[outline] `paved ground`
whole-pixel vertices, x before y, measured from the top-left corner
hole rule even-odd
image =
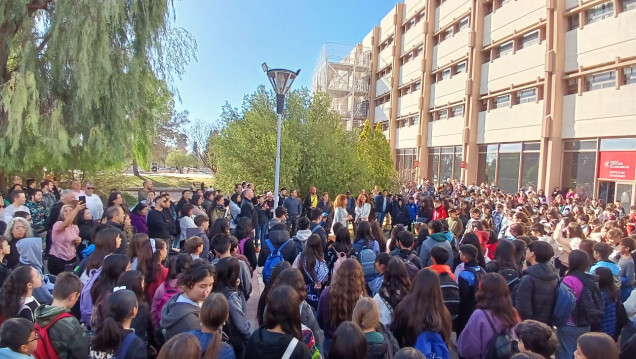
[[[246,305],[246,316],[250,324],[250,328],[252,332],[258,328],[258,324],[256,318],[257,311],[258,307],[258,302],[264,285],[261,272],[263,268],[257,268],[254,272],[252,279],[252,293]]]

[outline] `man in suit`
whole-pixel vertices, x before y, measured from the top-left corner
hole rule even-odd
[[[384,190],[382,193],[377,195],[374,199],[376,207],[377,219],[382,227],[386,214],[391,211],[391,202],[388,196],[388,191]]]

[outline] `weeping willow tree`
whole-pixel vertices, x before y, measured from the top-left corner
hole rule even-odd
[[[174,10],[171,0],[0,0],[0,140],[0,173],[32,173],[45,167],[57,171],[78,169],[92,171],[135,159],[143,165],[150,156],[157,117],[165,115],[168,102],[172,101],[172,94],[167,84],[182,74],[188,61],[194,57],[196,43],[187,31],[172,26]]]

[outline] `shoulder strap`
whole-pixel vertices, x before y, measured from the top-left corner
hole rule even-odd
[[[482,311],[488,322],[491,327],[492,330],[496,337],[498,334],[494,325],[491,318],[490,317],[486,311],[482,310]]]
[[[393,347],[390,339],[386,332],[386,330],[383,330],[382,332],[383,338],[384,336],[385,343],[387,347],[387,352],[389,359],[393,359],[393,355],[394,355],[393,351]]]
[[[317,225],[312,228],[311,232],[314,233],[321,227],[318,223]]]
[[[289,344],[281,359],[290,359],[292,354],[295,349],[295,348],[299,341],[296,337],[293,337]]]
[[[117,358],[125,358],[129,348],[136,336],[137,335],[133,332],[134,333],[129,333],[125,338],[118,352],[118,354]]]
[[[267,245],[269,249],[271,254],[272,254],[276,251],[275,250],[270,240],[268,238],[266,241],[266,245]]]
[[[69,313],[63,313],[61,314],[55,318],[50,322],[46,326],[42,327],[42,330],[48,331],[49,327],[50,327],[61,319],[74,316]]]
[[[286,245],[287,244],[292,240],[289,239],[285,241],[277,250],[278,253],[280,253]]]

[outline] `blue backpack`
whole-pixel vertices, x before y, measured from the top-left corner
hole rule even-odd
[[[425,331],[418,336],[415,344],[414,348],[421,352],[428,359],[449,359],[449,353],[448,348],[444,341],[439,333],[434,332],[430,331]]]
[[[576,298],[572,289],[560,279],[555,291],[555,302],[552,314],[551,324],[558,327],[565,325],[572,314],[576,305]]]
[[[270,253],[265,262],[262,273],[264,283],[267,284],[271,277],[274,267],[285,260],[281,253],[282,249],[292,240],[287,239],[278,249],[275,249],[269,239],[267,239],[266,243],[270,251]]]
[[[125,338],[122,343],[116,355],[111,357],[111,359],[122,359],[126,358],[129,350],[129,348],[132,343],[136,337],[136,333],[129,333]]]

